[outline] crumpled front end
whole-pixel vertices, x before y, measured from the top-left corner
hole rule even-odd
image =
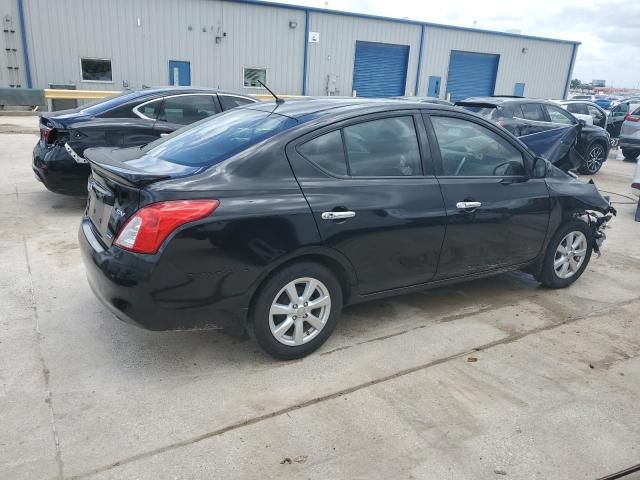
[[[580,218],[590,225],[593,235],[593,249],[598,255],[606,237],[605,230],[609,222],[617,213],[609,199],[601,194],[592,180],[585,182],[578,179],[575,175],[566,173],[555,167],[551,166],[547,176],[547,184],[551,198],[560,206],[563,217],[569,217]]]

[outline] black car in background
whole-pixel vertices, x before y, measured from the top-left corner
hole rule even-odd
[[[116,149],[100,148],[84,151],[91,164],[88,205],[80,224],[79,239],[92,291],[120,318],[152,330],[222,327],[239,332],[248,327],[264,350],[281,359],[299,358],[315,350],[331,335],[344,305],[519,269],[528,271],[547,287],[560,288],[571,284],[584,272],[593,250],[597,251],[604,237],[601,228],[614,211],[592,183],[581,182],[535,156],[512,134],[479,116],[451,107],[409,101],[321,98],[244,106],[194,125],[143,148]]]
[[[610,148],[609,136],[603,128],[591,125],[585,125],[554,102],[542,100],[516,97],[473,97],[457,102],[456,105],[477,113],[489,119],[499,126],[519,137],[561,127],[569,127],[583,124],[574,150],[578,155],[578,160],[569,162],[577,166],[576,170],[583,174],[594,174],[598,172],[602,165],[607,159]]]
[[[91,169],[83,157],[85,148],[106,146],[120,148],[144,145],[187,125],[232,108],[258,101],[251,97],[209,89],[186,87],[166,87],[131,91],[79,108],[42,114],[40,121],[40,138],[33,151],[33,169],[36,176],[50,191],[63,194],[87,196],[87,179]]]

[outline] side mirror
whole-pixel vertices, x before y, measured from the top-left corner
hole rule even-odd
[[[541,157],[535,157],[533,162],[532,175],[533,178],[545,178],[547,174],[548,168],[548,162]]]
[[[582,127],[586,126],[586,121],[583,119],[578,119],[578,125],[579,123]]]

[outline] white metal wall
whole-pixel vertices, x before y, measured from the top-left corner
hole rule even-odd
[[[168,60],[182,60],[191,62],[191,84],[199,86],[207,86],[252,93],[263,90],[243,88],[243,67],[266,67],[270,86],[280,92],[300,92],[302,87],[304,27],[304,12],[300,10],[209,0],[56,0],[54,9],[50,0],[30,0],[25,3],[33,82],[35,87],[43,88],[49,83],[76,83],[80,89],[122,89],[125,80],[132,89],[146,85],[166,85],[168,81]],[[81,80],[80,57],[112,58],[113,82],[85,82]],[[297,28],[290,28],[289,21],[297,22]]]
[[[17,46],[16,56],[18,69],[18,77],[20,84],[23,88],[27,87],[23,52],[19,17],[17,4],[16,0],[0,0],[0,26],[4,27],[4,20],[6,16],[10,17],[12,25],[15,31],[13,42],[11,46]],[[5,48],[10,48],[10,45],[7,45],[7,35],[3,31],[0,39],[0,87],[7,87],[10,83],[10,74],[8,68],[8,57]]]
[[[191,62],[191,84],[250,93],[265,93],[260,89],[243,89],[243,67],[267,67],[268,84],[278,92],[285,94],[302,94],[305,39],[305,10],[301,7],[285,7],[217,0],[58,0],[24,0],[25,18],[33,84],[34,88],[44,88],[50,83],[73,83],[80,89],[122,89],[125,81],[130,88],[168,84],[168,60],[182,60]],[[428,76],[441,76],[441,96],[445,97],[450,51],[457,50],[498,54],[500,59],[495,94],[512,94],[516,82],[526,83],[526,96],[559,98],[563,95],[574,44],[426,25],[418,92],[414,92],[422,26],[416,23],[360,17],[310,10],[309,29],[320,34],[319,43],[308,43],[307,95],[327,95],[327,76],[336,75],[338,95],[351,95],[356,40],[407,45],[410,49],[405,94],[426,95]],[[113,83],[81,81],[80,57],[107,58],[112,59]],[[17,0],[0,0],[1,13],[10,12],[18,26]],[[0,85],[7,86],[5,57],[0,56]]]
[[[525,96],[536,98],[562,98],[569,72],[573,49],[573,44],[486,33],[456,30],[438,27],[426,26],[423,49],[423,63],[419,89],[420,95],[426,95],[428,76],[438,76],[442,77],[440,93],[441,98],[445,98],[447,91],[447,76],[451,50],[496,54],[500,55],[495,91],[495,95],[513,95],[515,83],[525,83]]]
[[[406,45],[410,46],[406,86],[405,94],[411,95],[414,91],[421,29],[420,25],[413,25],[404,23],[311,12],[310,17],[310,30],[320,33],[320,42],[308,44],[308,95],[326,95],[327,75],[338,75],[338,95],[351,95],[355,54],[356,40]]]

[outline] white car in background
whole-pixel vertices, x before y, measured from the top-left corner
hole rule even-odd
[[[575,97],[569,100],[560,100],[556,102],[563,108],[574,115],[576,118],[584,120],[589,125],[594,125],[606,129],[607,123],[607,112],[602,108],[591,101],[579,99],[575,99]]]

